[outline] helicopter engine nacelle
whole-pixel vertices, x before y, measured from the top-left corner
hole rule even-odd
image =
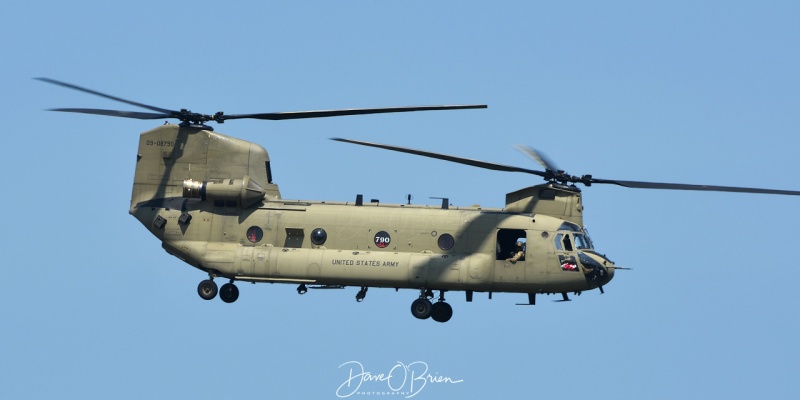
[[[262,200],[266,191],[247,176],[241,179],[214,179],[206,181],[197,181],[190,179],[185,179],[183,183],[183,197],[190,198],[199,198],[204,201],[209,200],[233,201],[237,202],[244,208],[248,207]]]

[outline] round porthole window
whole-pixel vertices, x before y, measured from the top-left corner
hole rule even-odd
[[[256,226],[252,226],[247,230],[246,235],[248,240],[252,243],[256,243],[260,241],[263,237],[263,231],[260,227]]]
[[[438,241],[438,245],[440,249],[445,250],[449,250],[454,246],[455,240],[453,236],[447,233],[446,233],[439,236]]]
[[[318,246],[324,244],[327,239],[327,234],[325,230],[321,228],[317,228],[312,231],[310,238],[313,244],[318,245]]]

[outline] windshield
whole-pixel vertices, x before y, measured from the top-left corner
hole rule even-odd
[[[566,221],[561,224],[558,230],[565,231],[572,231],[571,235],[568,233],[560,233],[556,235],[555,242],[556,249],[559,250],[573,251],[573,247],[572,242],[574,241],[575,250],[593,250],[594,248],[592,240],[590,238],[588,233],[585,228],[581,229],[578,225]],[[572,241],[570,238],[572,235]]]
[[[593,246],[590,238],[586,234],[582,234],[574,233],[574,239],[575,245],[578,250],[583,249],[592,250]]]

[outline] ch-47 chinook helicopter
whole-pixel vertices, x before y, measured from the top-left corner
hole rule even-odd
[[[240,294],[235,281],[297,284],[299,295],[311,288],[360,287],[355,299],[362,302],[369,287],[414,289],[419,293],[410,306],[415,318],[447,322],[454,310],[445,300],[446,291],[464,291],[468,303],[476,292],[507,292],[528,294],[528,304],[534,305],[537,294],[561,294],[563,302],[569,300],[568,294],[597,289],[601,292],[619,267],[595,249],[583,225],[581,190],[575,185],[610,184],[632,188],[759,193],[799,196],[799,191],[599,179],[590,175],[570,176],[530,147],[519,148],[543,166],[544,172],[401,147],[344,139],[334,140],[439,159],[492,170],[533,174],[544,178],[545,183],[507,193],[505,208],[454,207],[444,198],[440,206],[364,202],[360,194],[351,202],[284,200],[272,178],[269,155],[260,145],[217,133],[203,123],[246,118],[278,120],[396,112],[485,108],[481,105],[382,108],[228,115],[221,112],[211,115],[165,109],[137,103],[48,78],[36,79],[154,111],[140,112],[79,108],[60,108],[51,110],[141,119],[179,119],[180,125],[165,124],[140,135],[130,208],[129,212],[162,242],[162,247],[170,254],[209,275],[197,286],[200,297],[209,301],[218,295],[225,303],[235,302]],[[229,280],[218,289],[215,277]]]

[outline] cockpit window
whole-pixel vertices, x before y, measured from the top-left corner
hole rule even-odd
[[[571,239],[569,234],[564,234],[558,233],[555,238],[555,246],[557,250],[564,251],[574,251]]]
[[[562,224],[558,229],[558,230],[563,231],[582,232],[581,228],[576,224],[565,221]]]
[[[563,243],[565,251],[574,251],[570,238],[570,235],[564,235]]]
[[[578,225],[564,221],[558,230],[572,232],[571,234],[565,233],[560,233],[556,235],[555,241],[556,249],[559,250],[566,251],[583,250],[581,249],[591,250],[594,248],[593,244],[588,234],[585,229],[581,229]],[[570,235],[574,241],[574,246],[570,239]]]
[[[593,247],[591,241],[588,236],[589,235],[579,234],[575,234],[573,235],[574,237],[575,245],[578,250],[585,249],[589,250],[593,249]]]

